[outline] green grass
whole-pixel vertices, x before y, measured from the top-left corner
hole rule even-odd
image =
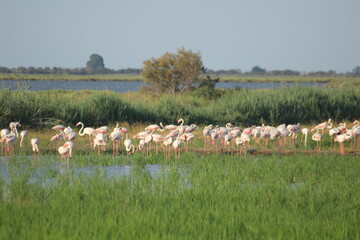
[[[163,168],[155,177],[143,166],[155,160],[140,157],[135,154],[128,159],[118,160],[120,164],[133,164],[131,175],[110,179],[105,177],[104,172],[99,171],[92,175],[75,175],[72,170],[63,175],[56,169],[46,167],[56,160],[52,159],[23,171],[17,171],[23,165],[29,164],[30,159],[21,159],[8,163],[12,178],[10,183],[0,182],[2,193],[0,199],[0,239],[7,239],[359,239],[359,220],[360,214],[359,205],[360,193],[359,162],[357,157],[341,157],[336,155],[322,156],[305,156],[300,154],[292,156],[250,156],[244,157],[215,155],[201,156],[191,153],[183,156],[181,160],[167,162],[158,158],[155,163],[162,164]],[[29,179],[41,167],[44,178],[54,178],[54,184],[43,186],[43,177],[29,183]],[[88,162],[88,157],[80,156],[71,163],[71,168],[76,167],[79,161]],[[98,164],[109,159],[97,159]]]

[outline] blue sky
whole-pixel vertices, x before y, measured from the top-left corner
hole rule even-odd
[[[226,69],[240,69],[248,72],[255,64],[268,70],[277,70],[289,69],[301,71],[323,71],[334,70],[338,72],[351,71],[360,64],[360,0],[224,0],[220,1],[208,0],[104,0],[100,1],[88,0],[0,0],[0,66],[11,67],[28,66],[41,67],[84,67],[92,53],[97,53],[104,58],[105,66],[112,69],[129,68],[141,68],[144,60],[162,55],[166,52],[175,52],[181,47],[200,53],[205,67],[213,70]]]

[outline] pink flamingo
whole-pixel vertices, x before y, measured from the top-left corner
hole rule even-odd
[[[123,136],[121,130],[121,128],[115,128],[113,132],[110,135],[110,139],[112,140],[113,146],[113,153],[118,153],[118,143],[121,142]]]
[[[185,149],[186,147],[186,152],[190,151],[188,149],[188,145],[190,141],[194,138],[195,138],[195,135],[192,133],[185,133],[180,136],[180,141],[181,139],[184,143],[185,142],[186,146]]]
[[[331,119],[329,118],[330,119],[326,122],[321,123],[315,126],[314,128],[318,130],[322,130],[322,134],[324,134],[324,129],[327,128],[331,128],[332,126]]]
[[[65,126],[61,125],[55,125],[55,126],[51,128],[54,130],[56,130],[62,132],[65,128]]]
[[[350,141],[351,137],[351,134],[349,133],[344,133],[346,134],[341,134],[336,136],[334,140],[335,142],[339,142],[340,150],[340,155],[344,155],[345,154],[344,147],[344,142],[346,141]]]
[[[152,141],[154,141],[156,146],[156,154],[158,154],[158,142],[164,141],[165,139],[165,137],[159,134],[152,134]]]

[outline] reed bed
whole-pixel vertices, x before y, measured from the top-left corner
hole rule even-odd
[[[140,92],[121,94],[109,91],[76,91],[58,90],[41,92],[0,90],[0,127],[6,127],[10,121],[18,121],[31,128],[43,128],[59,123],[67,125],[74,125],[79,121],[83,121],[86,126],[98,126],[110,124],[119,121],[133,123],[175,123],[178,118],[183,117],[187,123],[206,124],[224,124],[228,122],[238,125],[246,126],[263,123],[275,125],[284,123],[289,124],[299,123],[304,124],[310,124],[320,122],[332,118],[335,122],[342,121],[352,121],[360,118],[360,89],[320,89],[296,87],[266,90],[214,90],[220,95],[210,99],[200,94],[194,94],[172,95],[168,94],[160,95],[153,93]]]
[[[356,239],[360,238],[359,209],[360,189],[359,162],[357,157],[323,156],[319,155],[307,156],[302,155],[288,156],[248,156],[244,157],[211,155],[205,156],[192,153],[179,160],[168,161],[143,157],[136,154],[128,158],[116,158],[118,164],[132,165],[131,174],[108,178],[101,169],[93,174],[75,174],[75,169],[83,162],[90,164],[94,161],[101,165],[104,160],[83,156],[73,160],[69,171],[63,173],[53,166],[55,160],[50,158],[34,166],[28,158],[17,158],[6,164],[12,181],[0,181],[0,239],[7,239]],[[148,164],[158,164],[162,166],[157,174],[153,174],[144,166]],[[43,184],[47,177],[53,180],[50,184]],[[39,168],[41,173],[37,175]]]

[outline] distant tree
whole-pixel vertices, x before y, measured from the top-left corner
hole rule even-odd
[[[102,57],[100,55],[96,54],[92,54],[89,61],[87,61],[86,66],[86,72],[91,74],[96,73],[103,73],[105,69],[104,61]]]
[[[360,75],[360,66],[356,66],[353,70],[353,74],[358,75]]]
[[[0,66],[0,72],[3,73],[11,73],[11,70],[9,68],[3,67]]]
[[[266,70],[262,68],[261,68],[258,66],[254,66],[252,69],[251,73],[256,74],[265,74],[266,72]]]
[[[191,89],[201,82],[200,76],[204,69],[202,62],[201,57],[199,53],[194,53],[190,50],[186,50],[183,48],[179,48],[176,54],[172,53],[166,53],[162,56],[158,58],[154,58],[147,60],[143,62],[144,66],[141,74],[144,78],[145,82],[151,84],[160,91],[168,91],[173,93],[187,91]]]

